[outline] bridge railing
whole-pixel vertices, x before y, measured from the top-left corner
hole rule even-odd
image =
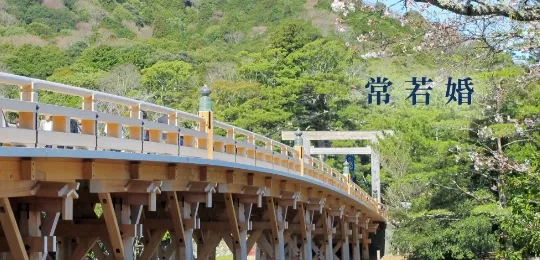
[[[0,98],[0,108],[3,112],[0,116],[0,142],[7,146],[74,148],[92,150],[108,150],[139,153],[147,153],[206,158],[262,167],[304,176],[323,182],[343,191],[363,202],[384,216],[385,212],[379,206],[377,202],[357,185],[351,181],[348,174],[343,174],[304,152],[301,145],[289,146],[256,133],[214,120],[209,103],[209,90],[202,95],[200,113],[196,115],[150,103],[92,90],[36,79],[4,73],[0,73],[0,83],[18,86],[20,90],[20,100]],[[38,102],[38,89],[82,98],[80,109]],[[116,114],[110,111],[99,111],[97,103],[105,103],[124,108],[125,113]],[[151,112],[157,116],[167,115],[167,123],[162,123],[145,118],[143,111]],[[5,114],[13,113],[18,121],[17,125],[8,127]],[[78,131],[72,133],[72,119],[77,120]],[[190,121],[195,128],[182,127],[181,122]],[[223,135],[219,135],[215,129],[222,129]],[[50,121],[41,118],[47,116],[53,117]]]

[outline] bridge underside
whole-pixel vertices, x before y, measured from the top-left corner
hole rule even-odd
[[[0,148],[0,221],[2,228],[0,239],[0,250],[3,259],[85,259],[89,253],[99,259],[215,259],[215,248],[223,239],[236,259],[247,259],[248,253],[256,247],[256,259],[369,259],[369,236],[377,231],[379,223],[386,221],[379,214],[338,189],[314,179],[257,167],[195,158],[103,151],[27,148]]]

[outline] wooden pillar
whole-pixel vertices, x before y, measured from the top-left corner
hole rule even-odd
[[[193,247],[193,238],[194,226],[186,226],[184,230],[185,247],[180,247],[180,259],[194,260]],[[190,219],[194,222],[198,221],[197,220],[197,215],[196,213],[198,209],[198,203],[188,203],[184,202],[182,208],[182,214],[184,219]]]
[[[352,242],[353,250],[352,248],[353,256],[353,260],[361,260],[360,257],[360,241],[359,226],[357,222],[353,222],[352,225]]]
[[[348,225],[349,225],[347,217],[342,217],[341,222],[341,227],[342,241],[341,252],[341,256],[340,260],[350,260],[349,243],[349,239],[348,235],[349,231]]]
[[[131,206],[126,202],[128,201],[119,200],[122,202],[116,205],[115,206],[115,210],[118,223],[123,224],[132,224],[131,217]],[[129,237],[122,235],[122,242],[124,250],[124,256],[126,260],[129,260],[134,259],[134,255],[133,248],[134,237]]]
[[[333,234],[333,218],[328,214],[326,210],[325,211],[324,209],[322,217],[324,218],[322,222],[327,224],[323,225],[325,232],[325,239],[324,243],[325,255],[325,260],[332,260],[334,255],[333,250],[333,240],[332,242]]]
[[[362,260],[369,260],[369,245],[368,228],[368,224],[366,221],[365,228],[362,228]]]
[[[174,252],[174,256],[176,259],[189,260],[194,260],[193,249],[193,225],[186,225],[183,222],[184,219],[193,219],[193,223],[197,222],[197,217],[198,203],[193,203],[179,202],[175,192],[168,192],[169,200],[169,207],[173,221],[174,229],[174,237],[171,233],[171,238],[175,244],[176,248]]]
[[[372,197],[379,203],[381,202],[380,185],[380,164],[378,156],[374,149],[372,149],[371,152],[371,169],[372,189]]]
[[[40,228],[41,224],[41,212],[35,211],[29,208],[29,211],[21,211],[20,217],[21,235],[25,236],[36,237],[41,237],[41,232]],[[29,252],[28,254],[30,260],[40,260],[47,251],[45,246],[45,252]]]
[[[247,260],[247,233],[249,226],[249,218],[251,210],[252,204],[248,203],[234,203],[233,201],[232,194],[228,193],[225,193],[224,196],[227,214],[229,219],[229,223],[231,228],[233,241],[232,240],[233,249],[232,247],[233,255],[235,260]]]
[[[311,222],[312,216],[312,210],[306,210],[303,203],[299,203],[298,208],[300,221],[300,225],[302,229],[301,231],[302,243],[302,255],[303,255],[302,259],[307,260],[312,260],[312,255],[313,257],[312,250],[312,220]]]
[[[274,259],[279,260],[285,260],[285,249],[284,236],[285,220],[283,214],[283,206],[275,204],[273,198],[269,197],[267,200],[268,210],[270,217],[270,221],[272,228],[272,240],[274,248]]]
[[[283,260],[285,258],[285,254],[284,245],[285,247],[284,240],[284,227],[280,225],[278,225],[278,241],[274,243],[274,251],[275,259],[279,259]],[[283,223],[284,223],[283,212],[283,207],[278,205],[276,208],[276,214],[278,223],[282,222]]]

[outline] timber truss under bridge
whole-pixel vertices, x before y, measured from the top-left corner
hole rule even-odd
[[[201,89],[199,113],[195,115],[158,105],[86,89],[0,72],[0,87],[18,86],[21,99],[0,99],[0,212],[0,256],[4,259],[85,259],[90,253],[98,259],[214,259],[216,246],[224,239],[236,259],[246,259],[254,247],[257,259],[369,259],[377,248],[371,240],[376,241],[385,228],[386,214],[380,204],[343,174],[304,152],[301,143],[302,132],[298,132],[294,148],[252,132],[214,120],[208,88]],[[38,89],[81,98],[81,107],[73,108],[38,102]],[[124,109],[125,113],[100,112],[97,108],[102,102]],[[165,121],[145,120],[143,111],[167,117]],[[180,126],[187,120],[197,127],[191,129]],[[168,231],[170,239],[162,239]]]

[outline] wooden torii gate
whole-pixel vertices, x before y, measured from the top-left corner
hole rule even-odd
[[[373,143],[376,142],[378,137],[381,137],[385,134],[393,134],[393,131],[389,130],[385,130],[383,131],[303,131],[302,134],[304,150],[307,154],[319,154],[323,155],[338,154],[351,154],[370,155],[371,166],[372,186],[372,197],[380,203],[381,201],[380,184],[380,164],[379,157],[375,151],[369,146],[365,147],[343,148],[317,148],[311,147],[310,142],[320,140],[369,140]],[[282,140],[294,140],[295,135],[295,131],[282,131]]]

